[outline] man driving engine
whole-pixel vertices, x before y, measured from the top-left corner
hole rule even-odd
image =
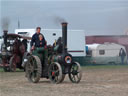
[[[31,50],[33,50],[37,47],[45,47],[46,45],[46,41],[43,35],[43,34],[40,33],[41,29],[42,28],[38,27],[36,29],[36,33],[32,36],[31,45]]]

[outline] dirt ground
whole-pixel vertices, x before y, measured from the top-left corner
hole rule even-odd
[[[35,84],[31,83],[28,82],[24,75],[24,72],[15,72],[11,73],[7,72],[0,72],[0,96],[128,96],[128,66],[124,67],[110,68],[83,68],[83,74],[81,82],[78,84],[74,84],[69,81],[68,77],[67,75],[63,83],[59,84],[51,84],[49,80],[45,79],[41,79],[39,83]]]

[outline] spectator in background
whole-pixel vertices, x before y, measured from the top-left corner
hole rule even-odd
[[[119,55],[121,58],[121,63],[124,64],[124,61],[126,54],[123,48],[121,48],[119,54]]]

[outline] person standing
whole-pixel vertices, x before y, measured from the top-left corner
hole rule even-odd
[[[119,54],[119,55],[121,58],[121,63],[124,64],[124,61],[126,54],[123,48],[121,48]]]
[[[37,27],[36,29],[36,33],[32,36],[31,45],[31,50],[33,50],[37,47],[41,47],[40,46],[39,42],[40,43],[39,37],[41,34],[42,38],[42,45],[43,43],[42,47],[45,47],[46,45],[46,41],[43,35],[43,34],[40,33],[41,29],[41,27]]]

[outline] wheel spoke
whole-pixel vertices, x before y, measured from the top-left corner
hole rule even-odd
[[[74,78],[72,74],[71,73],[71,78],[73,81],[73,77]]]
[[[55,76],[55,81],[58,81],[58,76]]]
[[[75,75],[73,75],[75,83],[77,81],[75,77]]]
[[[76,75],[79,80],[79,74]]]
[[[35,78],[34,73],[32,71],[31,76],[31,78],[34,82]]]

